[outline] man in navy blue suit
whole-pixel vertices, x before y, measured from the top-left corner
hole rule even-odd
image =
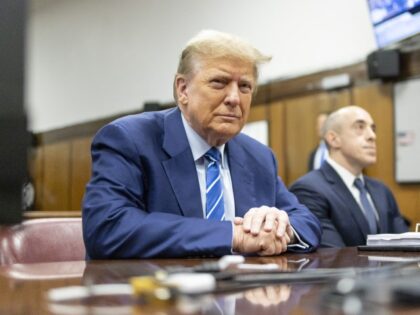
[[[114,258],[220,256],[234,252],[261,255],[275,255],[287,251],[312,251],[318,246],[321,232],[320,224],[316,217],[289,192],[278,176],[275,157],[270,149],[240,132],[248,117],[252,96],[256,88],[259,64],[271,59],[239,38],[215,31],[203,31],[190,41],[182,53],[174,83],[174,95],[178,106],[172,109],[123,117],[102,128],[95,137],[92,144],[93,173],[87,186],[83,204],[83,233],[88,257],[93,259]]]
[[[357,106],[348,106],[331,113],[325,122],[322,134],[329,149],[329,156],[320,169],[312,171],[299,179],[289,189],[298,197],[299,201],[306,205],[319,219],[322,225],[321,247],[337,247],[354,246],[366,244],[367,234],[386,233],[397,233],[406,232],[408,228],[399,210],[392,193],[383,183],[362,174],[364,168],[376,162],[376,140],[375,125],[369,113]]]

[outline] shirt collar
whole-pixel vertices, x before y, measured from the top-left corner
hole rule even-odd
[[[326,160],[330,165],[338,174],[344,182],[347,187],[353,187],[355,179],[359,177],[364,184],[364,179],[362,174],[360,174],[356,176],[352,174],[352,173],[342,166],[335,161],[330,157],[327,157]]]
[[[204,155],[211,147],[189,124],[181,112],[182,121],[192,153],[195,162],[199,161]],[[227,159],[225,152],[225,144],[217,147],[216,148],[220,151],[221,155],[221,165],[223,169],[227,163],[226,159]]]

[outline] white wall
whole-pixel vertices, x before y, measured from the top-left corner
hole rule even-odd
[[[140,110],[145,101],[156,101],[167,102],[172,100],[172,81],[176,68],[179,54],[186,41],[202,29],[210,28],[233,33],[245,38],[261,50],[273,56],[272,63],[263,67],[260,82],[308,73],[353,63],[361,60],[376,47],[369,19],[365,0],[259,0],[175,0],[37,0],[35,8],[31,10],[28,23],[27,58],[27,86],[26,101],[33,132],[40,132],[130,111]]]

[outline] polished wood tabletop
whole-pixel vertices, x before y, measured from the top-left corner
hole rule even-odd
[[[304,254],[289,253],[274,257],[246,257],[246,263],[259,264],[275,263],[278,267],[277,274],[272,274],[262,283],[233,283],[223,279],[217,284],[217,293],[195,296],[179,296],[168,302],[149,301],[127,294],[100,296],[92,296],[61,301],[51,301],[47,295],[51,289],[72,286],[84,286],[90,289],[100,284],[128,284],[131,277],[153,275],[159,270],[177,267],[194,266],[214,260],[208,259],[179,259],[80,261],[50,263],[18,264],[0,267],[0,314],[160,314],[261,314],[420,314],[420,252],[376,252],[358,251],[356,247],[342,249],[320,249],[314,253]],[[238,275],[250,272],[231,269],[228,274]],[[280,279],[274,278],[282,271]],[[297,276],[307,277],[300,280]],[[257,276],[265,274],[260,271]]]

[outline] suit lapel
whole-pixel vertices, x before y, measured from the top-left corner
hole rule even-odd
[[[161,162],[171,185],[179,205],[184,216],[193,217],[203,217],[201,197],[197,173],[192,154],[181,119],[181,111],[177,108],[172,111],[169,111],[164,121],[164,133],[163,148],[171,157],[167,160]]]
[[[365,235],[369,234],[369,227],[366,219],[360,207],[349,190],[340,177],[332,167],[327,163],[323,163],[323,165],[320,169],[323,173],[328,182],[332,183],[332,188],[337,196],[342,200],[342,207],[341,211],[347,211],[351,216],[356,223],[359,231],[361,233],[365,236]]]
[[[246,155],[242,148],[235,138],[230,141],[227,144],[229,166],[232,182],[235,205],[235,216],[239,216],[243,217],[246,212],[253,206],[257,206],[255,195],[253,181],[254,179],[248,169],[246,169],[246,165],[252,165],[252,162],[247,164]]]

